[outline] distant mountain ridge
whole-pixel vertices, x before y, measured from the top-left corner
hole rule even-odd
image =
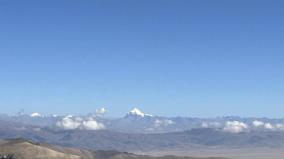
[[[46,115],[36,112],[29,114],[21,114],[13,116],[4,115],[0,115],[0,120],[11,122],[20,123],[24,125],[31,125],[43,128],[61,129],[70,130],[74,129],[95,130],[106,130],[130,133],[163,133],[183,131],[199,128],[205,128],[222,129],[225,131],[235,133],[250,131],[284,131],[284,119],[255,118],[228,117],[206,118],[175,117],[165,117],[153,115],[144,112],[137,108],[130,110],[125,116],[118,118],[109,118],[104,115],[107,111],[104,107],[91,114],[77,116],[73,115],[60,116],[56,115]]]
[[[99,130],[95,131],[87,130],[56,130],[49,128],[38,129],[32,126],[24,129],[20,129],[13,127],[13,124],[5,123],[7,124],[0,124],[0,139],[15,138],[19,137],[26,138],[39,142],[44,142],[64,146],[98,150],[113,150],[133,152],[138,151],[144,152],[152,150],[183,150],[216,147],[222,148],[226,147],[229,148],[271,147],[275,147],[280,148],[284,147],[284,133],[276,131],[255,131],[236,133],[225,132],[220,130],[209,128],[192,129],[188,131],[154,134],[128,133],[124,133],[107,130]]]
[[[284,138],[283,119],[253,118],[230,117],[212,118],[194,118],[176,117],[170,118],[146,114],[137,108],[135,108],[123,117],[119,118],[108,118],[103,115],[107,110],[101,109],[94,114],[90,114],[82,116],[66,115],[68,116],[43,115],[39,113],[34,113],[30,115],[21,114],[16,116],[0,115],[0,139],[15,138],[21,137],[29,139],[39,142],[44,142],[63,146],[67,146],[87,149],[114,150],[136,152],[134,151],[165,150],[175,149],[182,150],[204,147],[227,147],[231,148],[250,147],[284,147]]]

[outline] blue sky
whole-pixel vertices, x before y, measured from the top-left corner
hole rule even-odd
[[[1,0],[0,5],[0,107],[2,113],[15,113],[22,108],[27,112],[37,111],[42,113],[73,114],[85,114],[103,106],[109,109],[109,116],[121,116],[134,107],[140,108],[147,113],[170,116],[187,116],[208,117],[228,115],[278,117],[284,117],[284,18],[283,1],[243,0],[148,0],[138,1],[128,0],[72,1],[68,0],[28,1]]]

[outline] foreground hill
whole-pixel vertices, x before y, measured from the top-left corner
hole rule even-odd
[[[9,154],[13,154],[16,159],[73,159],[224,159],[218,157],[206,158],[184,157],[171,156],[153,157],[145,155],[137,155],[129,153],[124,152],[110,151],[112,150],[106,151],[90,151],[71,148],[67,148],[48,144],[43,144],[35,142],[29,140],[19,139],[14,139],[10,140],[6,140],[0,141],[0,156],[8,155]]]
[[[39,159],[43,158],[56,159],[80,159],[80,156],[71,154],[69,154],[54,150],[47,147],[42,146],[36,143],[30,141],[18,140],[12,140],[2,143],[1,147],[0,148],[0,154],[3,155],[13,154],[15,158],[20,159],[28,159],[35,158]]]

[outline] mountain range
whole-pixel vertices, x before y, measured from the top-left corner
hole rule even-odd
[[[144,113],[136,108],[128,112],[124,117],[118,118],[109,118],[104,116],[105,109],[100,109],[97,113],[79,116],[69,115],[64,116],[46,115],[41,115],[40,113],[22,114],[13,116],[5,115],[0,115],[0,139],[15,138],[26,138],[38,142],[42,142],[64,146],[87,149],[98,150],[112,150],[132,152],[140,151],[141,152],[167,150],[183,150],[205,148],[238,148],[245,147],[249,148],[254,147],[267,147],[271,148],[275,147],[280,148],[284,147],[284,132],[282,128],[283,119],[253,118],[230,117],[208,118],[166,117],[157,116]]]
[[[106,117],[104,114],[108,111],[104,108],[96,110],[96,113],[90,113],[86,115],[67,115],[63,116],[53,115],[45,115],[35,112],[30,114],[6,115],[4,114],[0,115],[0,120],[5,121],[19,123],[26,125],[30,125],[37,126],[41,128],[47,128],[67,130],[83,129],[84,130],[106,130],[131,133],[163,133],[185,131],[198,128],[206,128],[221,129],[227,132],[235,133],[251,131],[284,131],[284,118],[277,119],[263,118],[243,118],[236,116],[209,118],[181,117],[165,117],[148,114],[143,112],[137,108],[135,108],[128,112],[125,116],[116,118]]]

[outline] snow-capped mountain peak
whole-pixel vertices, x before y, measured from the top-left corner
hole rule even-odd
[[[149,114],[146,114],[137,108],[132,109],[129,113],[126,114],[129,115],[142,117],[149,116],[153,116]]]
[[[35,112],[31,114],[30,113],[30,117],[41,117],[43,116],[39,113]]]

